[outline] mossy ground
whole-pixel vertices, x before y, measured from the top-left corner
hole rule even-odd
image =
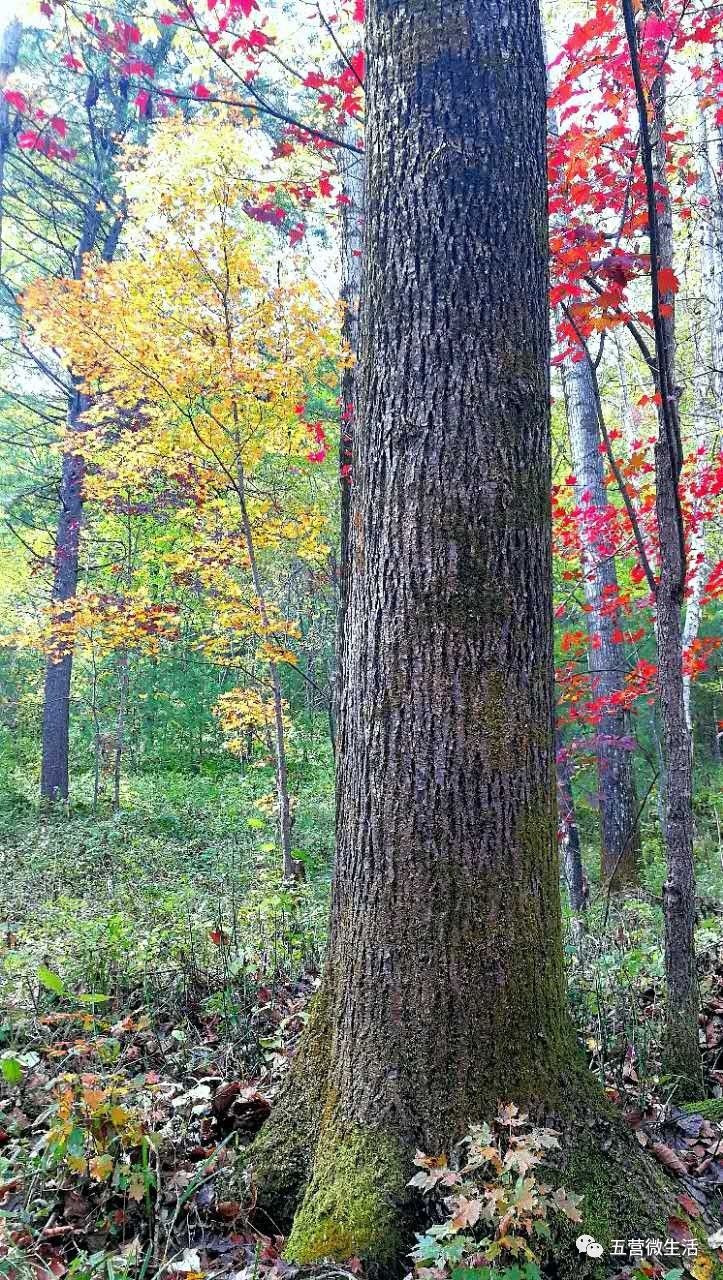
[[[718,1122],[723,1121],[723,1098],[713,1098],[695,1101],[685,1102],[681,1104],[681,1109],[688,1114],[695,1115],[699,1115],[712,1122]]]

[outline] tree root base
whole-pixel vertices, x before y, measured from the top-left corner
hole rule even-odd
[[[407,1256],[417,1230],[424,1229],[426,1208],[407,1185],[413,1172],[412,1153],[388,1132],[339,1123],[335,1109],[316,1087],[302,1098],[288,1090],[250,1152],[260,1211],[277,1230],[289,1231],[286,1258],[305,1267],[330,1260],[342,1264],[355,1257],[363,1260],[366,1274],[378,1280],[396,1280],[409,1269]],[[581,1224],[552,1222],[554,1237],[543,1269],[556,1280],[602,1277],[608,1273],[613,1239],[666,1239],[670,1213],[680,1216],[675,1187],[655,1161],[641,1149],[592,1076],[574,1071],[559,1092],[565,1101],[544,1109],[544,1119],[561,1134],[561,1150],[551,1178],[583,1197]],[[588,1259],[577,1251],[575,1240],[581,1232],[592,1236],[606,1249],[603,1260]],[[715,1259],[712,1275],[723,1280],[723,1269]]]

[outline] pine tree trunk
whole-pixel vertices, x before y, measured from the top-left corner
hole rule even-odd
[[[583,585],[587,605],[588,659],[593,697],[607,699],[609,708],[597,727],[597,750],[598,788],[601,840],[601,880],[616,887],[637,883],[640,842],[637,825],[638,811],[631,752],[623,740],[630,735],[626,715],[623,709],[615,709],[612,699],[625,688],[625,647],[612,639],[620,624],[619,611],[610,607],[618,594],[617,571],[605,521],[610,512],[605,486],[595,394],[589,362],[566,360],[561,371],[575,477],[576,504],[580,509]]]
[[[359,390],[359,430],[355,433],[346,670],[337,758],[338,818],[328,957],[320,994],[287,1088],[253,1155],[261,1205],[285,1181],[308,1185],[288,1242],[288,1256],[300,1262],[359,1255],[383,1276],[392,1275],[404,1251],[413,1150],[446,1151],[474,1120],[496,1111],[499,1098],[525,1101],[548,1113],[560,1107],[591,1128],[606,1109],[588,1073],[581,1072],[566,1009],[562,957],[553,739],[549,379],[544,63],[537,0],[371,0],[368,12],[367,227]],[[619,1169],[600,1177],[609,1201],[624,1181]]]

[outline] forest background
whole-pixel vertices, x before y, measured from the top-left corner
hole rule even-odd
[[[254,1127],[268,1107],[321,970],[334,839],[334,759],[340,674],[336,642],[345,603],[356,331],[363,240],[363,4],[210,0],[202,6],[45,3],[6,22],[0,54],[0,500],[0,867],[2,871],[2,1068],[11,1108],[35,1123],[50,1083],[67,1073],[50,1122],[83,1100],[83,1075],[98,1077],[98,1109],[124,1102],[111,1147],[86,1120],[52,1132],[42,1171],[48,1204],[73,1171],[87,1180],[86,1215],[106,1196],[103,1222],[82,1241],[49,1235],[34,1208],[7,1247],[12,1264],[84,1277],[165,1266],[162,1253],[198,1254],[190,1234],[180,1249],[177,1231],[206,1176],[175,1179],[175,1220],[149,1203],[161,1174],[143,1163],[118,1173],[160,1081],[172,1081],[174,1107],[190,1120],[175,1154],[174,1175],[215,1161],[229,1134],[201,1134],[219,1079],[245,1082],[237,1128]],[[659,569],[655,453],[661,397],[650,371],[656,318],[673,325],[681,440],[680,511],[688,553],[682,628],[686,726],[692,740],[696,947],[706,998],[701,1026],[706,1089],[723,1094],[723,1006],[718,995],[723,867],[721,824],[721,406],[723,402],[723,102],[718,11],[699,2],[637,6],[641,53],[658,97],[652,120],[657,196],[667,255],[652,278],[639,133],[616,8],[600,0],[547,12],[553,354],[553,502],[559,835],[571,1002],[594,1070],[614,1095],[646,1112],[667,1090],[660,1054],[664,991],[663,886],[666,876],[665,733],[657,687],[656,578]],[[0,1182],[14,1183],[38,1158],[17,1115],[0,1145]],[[115,1222],[114,1178],[137,1206]],[[236,1224],[237,1192],[215,1196]],[[504,714],[493,729],[503,743],[512,731]],[[278,1251],[271,1231],[264,1239],[270,1265]]]

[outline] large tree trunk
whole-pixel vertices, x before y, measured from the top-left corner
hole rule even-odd
[[[528,0],[402,5],[385,0],[371,6],[369,17],[368,225],[359,395],[362,426],[355,439],[351,531],[352,572],[347,624],[348,679],[342,704],[338,780],[339,813],[329,972],[336,975],[331,1081],[348,1123],[368,1127],[387,1119],[398,1136],[434,1150],[462,1127],[481,1101],[555,1074],[566,1025],[558,954],[560,926],[555,839],[550,563],[547,275],[544,165],[545,79],[536,6]],[[440,1010],[449,1010],[451,1035],[440,1034]],[[507,991],[503,1003],[491,998],[494,989]],[[539,1036],[532,1046],[530,1018]]]
[[[593,697],[606,699],[608,708],[597,728],[598,791],[601,838],[601,880],[616,887],[637,882],[639,853],[638,810],[631,752],[623,741],[630,734],[625,711],[614,706],[613,697],[624,689],[626,650],[612,639],[620,624],[619,610],[611,607],[618,593],[616,565],[605,520],[611,513],[604,482],[596,399],[589,362],[566,360],[561,370],[576,485],[576,503],[580,510],[583,586],[587,604],[588,660]]]
[[[368,6],[367,230],[359,391],[361,429],[355,434],[351,526],[352,569],[338,756],[338,828],[328,956],[320,995],[286,1091],[254,1152],[260,1204],[274,1196],[285,1214],[304,1179],[311,1176],[288,1242],[289,1257],[302,1262],[359,1255],[389,1276],[405,1246],[403,1226],[414,1150],[443,1151],[503,1098],[576,1115],[592,1126],[605,1108],[590,1077],[581,1071],[566,1010],[562,959],[554,769],[544,60],[536,0],[373,0]],[[606,1204],[617,1193],[603,1170]]]

